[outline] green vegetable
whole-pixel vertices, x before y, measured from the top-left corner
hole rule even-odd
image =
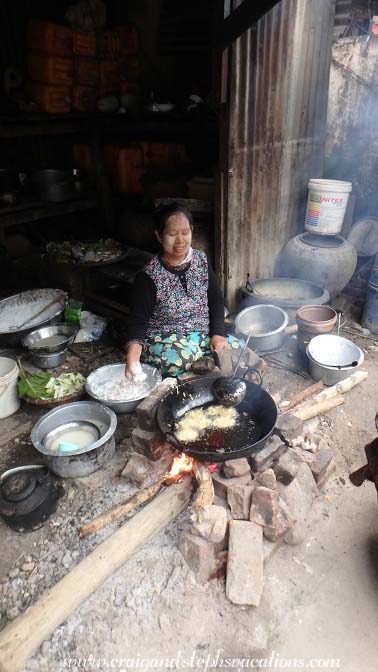
[[[19,373],[18,392],[20,397],[27,396],[33,398],[53,398],[53,393],[46,388],[51,376],[48,372],[26,373],[19,360]]]
[[[20,368],[18,387],[19,396],[24,397],[48,399],[57,399],[74,394],[82,389],[85,383],[85,378],[79,373],[62,373],[57,378],[53,377],[47,372],[41,372],[30,374],[25,372],[19,360],[19,370]]]

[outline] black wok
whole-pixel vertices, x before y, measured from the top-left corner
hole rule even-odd
[[[195,379],[180,385],[163,399],[158,409],[157,416],[157,422],[167,441],[176,448],[199,461],[214,462],[221,462],[242,457],[248,457],[262,449],[266,441],[271,435],[274,429],[277,418],[277,408],[271,396],[257,384],[245,380],[247,389],[245,400],[236,408],[239,413],[240,421],[237,426],[227,429],[211,430],[210,436],[206,431],[203,437],[193,442],[183,443],[178,440],[175,434],[175,425],[187,411],[216,403],[212,390],[212,385],[215,379],[207,376]]]

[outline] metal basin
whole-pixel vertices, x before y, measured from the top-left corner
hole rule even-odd
[[[308,353],[312,360],[317,363],[327,367],[339,369],[344,367],[355,368],[361,365],[364,360],[364,353],[358,346],[348,339],[340,336],[329,334],[322,334],[312,339],[308,347]]]
[[[10,344],[16,344],[21,343],[24,338],[38,327],[46,326],[55,321],[57,323],[64,310],[66,299],[66,294],[60,289],[34,289],[15,295],[6,298],[0,301],[0,340]],[[30,321],[25,328],[18,328],[18,325],[23,323],[30,316]],[[37,315],[39,309],[43,308],[44,305],[48,306],[45,311]],[[54,303],[50,303],[55,299]],[[35,319],[32,318],[36,315]]]
[[[287,313],[279,307],[274,305],[256,305],[245,309],[236,316],[235,323],[236,331],[247,337],[250,336],[249,343],[251,348],[261,352],[266,352],[279,348],[284,340],[289,319]]]
[[[357,370],[362,364],[364,360],[364,353],[359,347],[347,339],[336,335],[329,335],[325,334],[313,338],[307,347],[306,352],[308,359],[308,366],[310,374],[315,381],[322,380],[325,385],[334,385],[346,378]]]
[[[46,354],[62,352],[62,350],[68,347],[74,340],[78,330],[76,326],[64,323],[60,323],[39,329],[33,331],[24,338],[22,342],[23,347],[30,350],[37,354]],[[60,337],[59,342],[53,345],[43,345],[42,341],[51,337]]]
[[[125,380],[125,363],[104,366],[92,372],[88,377],[85,386],[87,394],[97,401],[109,407],[118,413],[129,413],[133,412],[139,403],[162,381],[162,377],[158,369],[146,364],[141,364],[143,372],[147,377],[140,387],[140,391],[133,395],[122,400],[113,400],[105,396],[102,388],[112,382]]]
[[[31,433],[31,439],[35,448],[45,456],[45,462],[53,472],[62,477],[71,478],[86,476],[102,467],[113,455],[115,451],[115,444],[114,435],[117,425],[117,417],[111,409],[98,403],[90,401],[82,401],[62,405],[50,411],[41,417],[34,426]],[[61,453],[48,447],[51,433],[63,426],[74,422],[82,422],[90,424],[98,430],[99,438],[86,447]]]

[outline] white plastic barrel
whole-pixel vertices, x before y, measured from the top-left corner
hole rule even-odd
[[[309,179],[308,186],[309,190],[305,222],[305,229],[310,232],[325,235],[334,235],[339,234],[341,230],[350,192],[352,191],[352,183],[344,181],[320,179]]]
[[[18,395],[17,385],[19,370],[17,363],[13,359],[5,357],[0,357],[0,419],[8,417],[17,411],[20,406],[20,399]]]

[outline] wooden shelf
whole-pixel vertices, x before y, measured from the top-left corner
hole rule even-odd
[[[162,116],[157,118],[149,117],[137,119],[133,119],[121,114],[72,114],[58,116],[37,114],[33,115],[19,115],[12,117],[6,117],[0,116],[0,139],[10,139],[20,137],[72,134],[113,133],[122,133],[133,139],[147,139],[165,140],[190,137],[196,125],[192,119],[172,116]],[[216,123],[208,122],[209,130],[217,133]]]
[[[79,199],[57,203],[53,203],[41,201],[36,201],[0,209],[0,228],[6,228],[17,225],[31,222],[62,215],[93,209],[99,207],[98,197],[94,192]]]

